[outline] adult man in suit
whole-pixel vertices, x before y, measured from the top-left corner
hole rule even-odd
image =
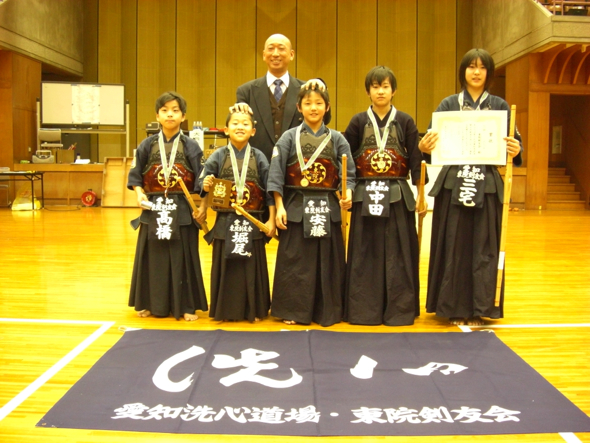
[[[276,142],[285,131],[302,123],[302,117],[296,106],[297,96],[302,86],[324,89],[325,85],[318,79],[309,80],[307,83],[292,76],[288,73],[288,66],[295,56],[290,40],[286,36],[279,34],[273,34],[266,40],[262,55],[264,60],[268,67],[268,71],[265,76],[246,83],[238,87],[236,94],[237,98],[236,106],[245,112],[251,112],[258,124],[256,134],[250,140],[250,144],[263,152],[270,161],[273,148]],[[329,123],[329,114],[325,122]]]

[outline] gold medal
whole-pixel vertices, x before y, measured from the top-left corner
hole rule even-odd
[[[300,184],[302,187],[306,187],[309,186],[309,182],[307,178],[305,178],[305,177],[301,179]]]

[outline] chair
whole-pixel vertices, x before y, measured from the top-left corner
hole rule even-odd
[[[2,177],[2,175],[0,175],[0,191],[4,191],[5,195],[5,202],[7,202],[3,205],[0,205],[0,207],[9,207],[11,203],[9,199],[10,195],[9,189],[9,178],[5,177]],[[7,167],[0,167],[0,173],[5,172],[9,172],[11,168]]]
[[[63,145],[61,141],[61,129],[56,129],[38,128],[38,138],[40,149],[52,149],[50,148],[58,149],[62,149]]]

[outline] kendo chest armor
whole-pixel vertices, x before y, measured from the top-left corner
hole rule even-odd
[[[337,190],[339,178],[336,156],[334,149],[333,141],[330,140],[316,160],[302,172],[297,155],[290,157],[287,162],[286,180],[285,186],[289,188],[312,190],[329,190],[333,191]],[[329,133],[316,137],[303,130],[300,136],[300,141],[302,153],[305,163],[309,160],[321,143]],[[301,180],[307,179],[308,186],[301,186]]]
[[[363,136],[363,140],[360,150],[355,154],[356,176],[357,179],[365,180],[377,178],[392,179],[406,179],[408,175],[408,156],[404,148],[400,145],[396,122],[390,123],[390,129],[385,147],[382,153],[379,152],[375,135],[375,129],[369,121],[365,126]]]
[[[175,158],[175,162],[170,173],[167,187],[159,150],[157,138],[151,147],[151,152],[146,166],[143,172],[143,188],[146,194],[163,193],[168,189],[168,193],[183,193],[179,180],[182,179],[189,190],[194,189],[195,176],[184,154],[184,146],[182,142],[178,144],[178,150]],[[167,154],[168,161],[171,155]]]
[[[248,160],[248,168],[246,176],[246,182],[244,188],[242,201],[240,206],[248,212],[263,212],[265,199],[265,191],[260,185],[257,165],[255,157],[252,151]],[[218,178],[233,181],[230,200],[231,203],[237,203],[237,192],[230,155],[226,150],[224,162],[220,174]],[[221,212],[235,211],[232,209],[217,207],[213,206],[212,209]],[[244,160],[237,160],[238,169],[241,169]]]

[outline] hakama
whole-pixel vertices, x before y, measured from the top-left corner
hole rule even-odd
[[[331,223],[331,237],[318,239],[304,238],[303,223],[289,222],[286,231],[281,231],[273,286],[273,296],[271,315],[304,324],[317,323],[325,327],[340,322],[342,318],[342,313],[345,273],[345,257],[344,246],[339,223]]]
[[[346,290],[346,313],[345,320],[352,324],[373,325],[385,324],[389,326],[410,325],[414,323],[414,318],[420,314],[419,299],[419,254],[417,234],[415,224],[415,212],[408,211],[403,200],[390,204],[390,214],[389,218],[377,217],[366,217],[361,216],[362,202],[353,203],[348,250],[349,257]]]

